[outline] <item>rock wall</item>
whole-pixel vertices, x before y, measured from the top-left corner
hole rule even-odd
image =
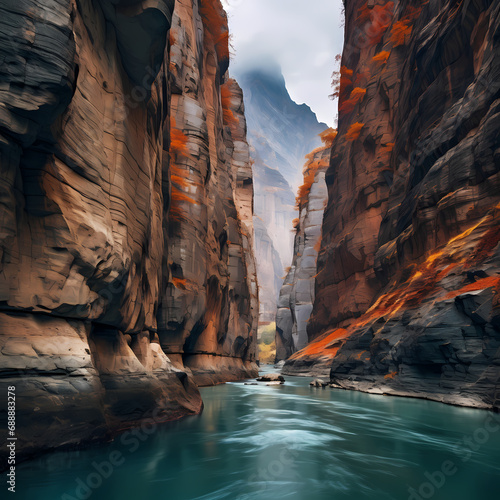
[[[284,269],[280,256],[274,246],[273,241],[262,218],[256,215],[254,219],[255,235],[255,256],[257,264],[257,272],[259,287],[259,321],[261,324],[272,323],[275,319],[275,305],[283,279]]]
[[[230,375],[233,379],[251,372],[257,316],[255,271],[251,255],[252,223],[252,186],[241,94],[235,84],[229,84],[228,114],[234,112],[239,123],[223,129],[220,85],[228,65],[221,41],[203,28],[197,1],[175,2],[180,13],[190,8],[200,63],[205,71],[187,75],[182,88],[201,86],[205,109],[198,108],[174,87],[177,76],[169,59],[169,45],[176,46],[168,36],[174,4],[173,0],[133,1],[56,0],[16,2],[8,0],[0,5],[0,88],[0,377],[2,388],[15,385],[17,396],[17,445],[19,457],[63,445],[69,446],[104,438],[150,417],[162,422],[201,411],[202,402],[190,369],[201,362],[168,357],[160,345],[178,317],[178,298],[172,290],[183,264],[182,257],[202,244],[211,250],[208,259],[197,258],[194,264],[208,270],[199,284],[204,300],[194,304],[202,313],[192,331],[189,355],[205,351],[211,367],[227,374],[234,355],[242,371]],[[181,166],[185,179],[178,180],[177,162],[170,167],[169,152],[177,159],[180,137],[169,124],[169,78],[172,73],[173,117],[196,137],[186,157],[200,157],[200,162]],[[175,183],[197,183],[201,169],[205,188],[195,215],[175,199]],[[175,240],[178,219],[197,216],[212,232],[186,233],[182,244]],[[220,3],[209,3],[220,15],[222,36],[228,30]],[[231,333],[221,337],[222,323]]]
[[[324,211],[327,200],[327,189],[325,181],[325,174],[329,163],[331,144],[331,139],[329,145],[315,150],[307,156],[308,160],[304,167],[304,181],[299,190],[297,201],[299,216],[295,223],[294,253],[293,260],[280,291],[276,316],[276,362],[284,360],[308,345],[307,325],[313,308],[315,280],[317,265],[317,259],[321,242],[321,231]],[[330,129],[332,140],[336,132]]]
[[[171,33],[171,120],[173,140],[171,146],[171,204],[168,225],[168,279],[160,314],[159,336],[163,349],[178,365],[192,369],[198,384],[203,385],[252,376],[256,373],[256,343],[258,296],[252,248],[253,244],[253,187],[242,92],[234,80],[226,81],[226,67],[220,67],[217,49],[210,38],[199,36],[207,22],[215,23],[202,8],[200,13],[192,0],[177,1]],[[225,16],[222,21],[227,30]]]
[[[339,89],[339,135],[333,146],[331,164],[326,176],[330,198],[325,215],[313,314],[308,331],[312,344],[292,357],[286,370],[296,372],[331,372],[332,379],[341,387],[393,394],[418,396],[456,404],[492,408],[500,405],[499,257],[499,180],[500,67],[498,31],[500,24],[500,4],[484,0],[460,2],[363,1],[347,0],[346,5],[346,35]]]

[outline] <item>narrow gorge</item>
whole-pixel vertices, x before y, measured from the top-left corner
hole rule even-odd
[[[285,498],[319,500],[490,499],[500,477],[500,21],[500,0],[261,0],[0,0],[0,398],[2,487],[23,499],[52,500],[158,500],[269,500]]]

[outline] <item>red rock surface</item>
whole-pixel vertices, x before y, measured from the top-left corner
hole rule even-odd
[[[210,21],[195,10],[192,0],[177,1],[171,33],[172,45],[170,51],[171,119],[172,137],[178,137],[170,149],[171,188],[167,236],[168,259],[158,325],[161,344],[165,352],[181,368],[191,368],[199,385],[207,385],[239,378],[253,377],[256,373],[256,342],[258,299],[253,250],[253,228],[252,215],[253,187],[242,92],[235,80],[228,80],[218,58],[217,49],[211,37],[199,38],[199,30]],[[217,12],[224,27],[228,23],[221,7]]]
[[[312,344],[288,362],[287,372],[328,371],[341,387],[425,397],[458,404],[489,407],[499,406],[500,344],[497,279],[499,275],[498,234],[498,203],[500,199],[499,144],[500,50],[496,34],[500,23],[500,5],[496,2],[425,2],[397,1],[393,2],[352,0],[346,2],[346,41],[341,70],[339,135],[333,147],[331,163],[327,176],[329,199],[323,226],[323,240],[319,258],[315,305],[308,331],[310,339],[327,343],[322,350]],[[347,332],[333,350],[326,339],[340,328]]]
[[[227,21],[219,2],[210,2],[221,18],[220,33],[206,31],[197,3],[190,0],[176,2],[176,33],[169,38],[173,0],[79,2],[30,0],[0,8],[0,87],[0,374],[3,386],[17,386],[18,455],[102,438],[154,416],[159,422],[201,412],[202,402],[191,369],[212,383],[254,374],[257,289],[252,251],[252,182],[241,93],[234,82],[226,83],[226,93],[220,90],[229,64],[222,50]],[[176,47],[184,49],[182,75],[174,65],[180,62]]]

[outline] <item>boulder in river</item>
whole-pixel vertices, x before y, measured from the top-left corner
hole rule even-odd
[[[329,383],[321,379],[316,379],[312,381],[311,381],[309,385],[317,388],[322,387],[322,388],[326,387]]]
[[[263,375],[257,378],[257,381],[262,382],[278,382],[282,385],[285,381],[285,380],[283,376],[279,374],[272,373],[270,374]]]

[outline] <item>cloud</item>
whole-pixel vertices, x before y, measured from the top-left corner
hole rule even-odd
[[[317,115],[319,120],[332,125],[337,112],[337,103],[328,99],[331,89],[331,74],[335,67],[335,55],[341,53],[343,44],[342,12],[342,0],[311,0],[307,2],[300,0],[222,0],[229,15],[230,30],[233,36],[233,43],[236,53],[231,70],[236,76],[246,68],[267,60],[272,59],[280,64],[291,96],[298,103],[307,103]]]

